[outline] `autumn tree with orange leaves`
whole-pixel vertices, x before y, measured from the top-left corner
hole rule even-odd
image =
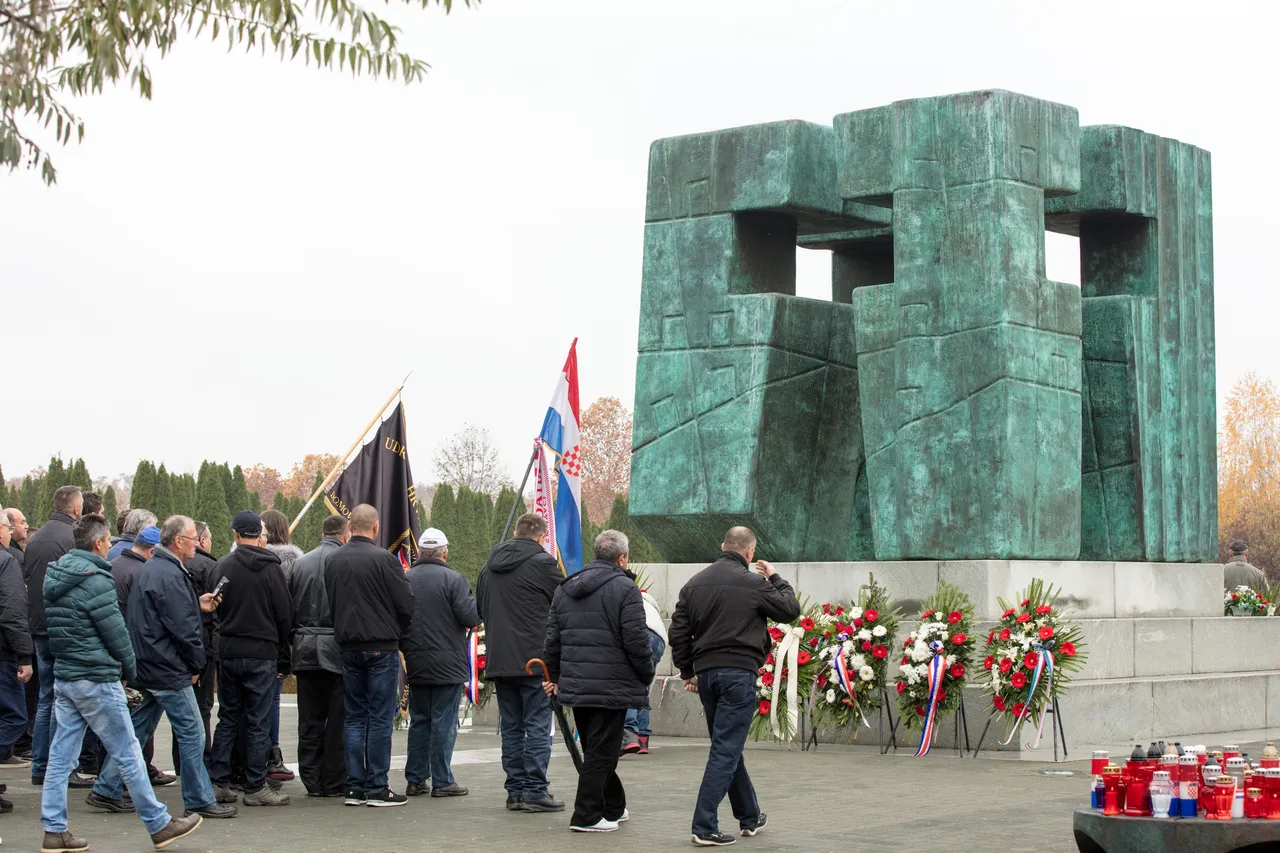
[[[256,492],[260,497],[263,507],[271,508],[276,492],[283,490],[283,480],[279,471],[264,464],[259,463],[244,469],[244,473],[247,487],[250,492]]]
[[[302,461],[295,463],[288,478],[283,484],[281,489],[286,497],[296,497],[309,498],[314,490],[317,476],[325,477],[340,459],[334,454],[307,454]]]
[[[1272,381],[1249,372],[1239,380],[1226,398],[1222,428],[1218,443],[1219,465],[1219,558],[1224,559],[1231,540],[1241,539],[1249,544],[1249,561],[1266,572],[1273,581],[1280,577],[1280,395]]]
[[[629,495],[632,425],[632,414],[616,397],[602,397],[595,400],[582,415],[580,442],[582,453],[582,501],[590,518],[594,520],[603,520],[609,517],[615,497]]]

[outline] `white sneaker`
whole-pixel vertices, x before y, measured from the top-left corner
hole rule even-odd
[[[580,826],[571,825],[569,830],[577,832],[610,832],[618,830],[619,826],[618,822],[607,821],[603,818],[594,825],[584,827]],[[626,816],[624,812],[624,820]]]
[[[624,811],[621,816],[617,819],[617,823],[628,821],[630,817],[629,812],[625,807]]]

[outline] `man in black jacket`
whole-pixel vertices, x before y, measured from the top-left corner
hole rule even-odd
[[[641,593],[627,569],[629,541],[620,531],[606,530],[597,535],[594,545],[595,560],[564,581],[556,591],[547,621],[544,656],[550,680],[543,686],[549,695],[558,694],[562,703],[574,708],[574,719],[584,752],[570,830],[582,832],[616,831],[620,821],[628,818],[624,788],[616,772],[623,736],[623,726],[628,709],[649,707],[649,686],[655,673]]]
[[[161,540],[160,527],[149,525],[130,534],[128,547],[111,561],[113,578],[121,613],[127,624],[129,620],[128,605],[130,594],[143,568],[152,557]],[[153,787],[162,787],[170,785],[177,781],[177,777],[159,770],[154,764],[154,740],[150,737],[140,737],[139,741],[143,746],[143,755]],[[180,768],[181,764],[175,754],[174,766]],[[178,741],[175,737],[174,746],[176,751]]]
[[[218,700],[220,710],[208,769],[220,804],[236,801],[230,789],[232,756],[240,729],[247,731],[246,774],[243,802],[249,806],[288,806],[290,798],[267,785],[266,777],[270,744],[269,727],[279,680],[290,673],[289,647],[293,621],[292,603],[278,555],[264,547],[265,539],[260,517],[252,511],[241,511],[232,519],[237,548],[217,563],[214,575],[214,585],[226,577],[218,610],[219,646]]]
[[[718,808],[727,793],[743,837],[755,836],[768,820],[760,808],[742,756],[752,717],[756,714],[755,681],[769,649],[767,619],[789,622],[798,617],[801,609],[792,587],[763,559],[754,563],[758,576],[749,570],[755,555],[756,538],[748,528],[736,526],[727,532],[719,559],[693,577],[681,590],[669,632],[673,660],[688,691],[700,695],[712,743],[692,822],[692,843],[701,846],[721,846],[734,843],[735,837],[718,832]]]
[[[34,643],[40,689],[32,740],[32,784],[42,785],[48,760],[50,746],[56,731],[56,720],[53,715],[54,660],[49,648],[48,631],[44,616],[43,585],[47,567],[75,548],[73,525],[82,516],[83,496],[78,487],[68,485],[57,488],[53,495],[53,515],[28,540],[23,571],[27,587],[29,625]],[[94,782],[78,772],[72,772],[69,785],[73,788],[90,788]]]
[[[196,813],[209,818],[234,818],[237,809],[217,802],[204,762],[204,733],[192,685],[205,667],[206,655],[202,634],[202,610],[213,611],[217,603],[212,594],[200,595],[184,562],[194,555],[197,540],[194,521],[181,515],[166,519],[152,557],[144,564],[130,590],[127,626],[136,661],[136,676],[129,685],[143,692],[143,702],[129,713],[138,743],[151,741],[162,714],[167,715],[180,751],[181,782],[186,815]],[[90,806],[113,812],[133,811],[122,799],[124,785],[118,764],[109,758],[86,802]],[[148,536],[149,527],[139,533],[132,547]]]
[[[318,547],[297,560],[288,576],[288,584],[295,611],[295,628],[292,644],[292,668],[297,680],[299,775],[310,797],[332,797],[345,795],[346,765],[344,739],[345,716],[341,658],[334,635],[331,608],[325,583],[325,570],[329,560],[350,538],[350,527],[345,517],[336,514],[326,517],[322,529],[323,539]]]
[[[33,646],[32,667],[32,676],[24,686],[26,698],[27,720],[26,728],[13,748],[13,754],[26,761],[31,761],[32,739],[40,689]],[[24,514],[17,507],[10,507],[4,510],[10,529],[11,538],[7,550],[14,557],[21,572],[25,573],[25,548],[29,535],[29,528]]]
[[[548,528],[544,519],[530,512],[518,518],[514,538],[493,548],[477,582],[476,595],[480,618],[485,623],[487,652],[486,679],[494,682],[500,717],[503,767],[506,774],[507,806],[508,811],[563,812],[564,802],[549,794],[547,774],[551,751],[552,712],[540,676],[528,677],[524,668],[530,659],[541,657],[552,598],[563,577],[556,561],[543,548]]]
[[[344,740],[347,770],[346,805],[380,807],[405,805],[407,798],[389,789],[392,726],[398,703],[400,664],[398,651],[413,614],[413,597],[399,559],[377,544],[380,517],[374,507],[361,503],[350,515],[351,540],[331,556],[325,569],[325,582],[331,608],[334,633],[342,657],[345,712]]]
[[[213,639],[216,612],[202,612],[203,631],[202,636],[206,651],[206,665],[194,687],[195,696],[200,709],[200,714],[205,733],[205,759],[207,764],[210,755],[212,742],[211,713],[215,698],[217,654]],[[195,526],[198,541],[195,548],[195,554],[183,562],[195,581],[197,592],[202,595],[212,592],[216,561],[212,554],[212,535],[206,522],[196,521]],[[180,766],[178,748],[175,740],[173,753],[176,767]]]
[[[7,756],[27,728],[27,710],[24,686],[31,677],[32,644],[27,617],[27,600],[20,563],[8,552],[13,526],[4,510],[0,507],[0,756]],[[12,804],[0,796],[0,814],[12,811]],[[15,762],[11,759],[6,764],[13,767]],[[27,766],[20,759],[17,766]]]
[[[26,519],[21,510],[15,507],[9,507],[3,511],[6,517],[5,519],[0,519],[0,524],[7,520],[10,530],[10,540],[6,548],[15,559],[21,569],[25,563],[25,546],[28,540],[29,530]]]
[[[457,717],[463,686],[469,677],[467,630],[479,624],[477,606],[465,577],[448,567],[448,539],[442,530],[430,528],[419,537],[420,556],[407,576],[414,600],[414,617],[402,643],[410,692],[410,727],[406,768],[407,794],[412,797],[429,793],[432,797],[464,796],[469,790],[457,784],[450,767],[457,731]]]

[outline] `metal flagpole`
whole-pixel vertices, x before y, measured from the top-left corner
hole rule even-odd
[[[290,526],[289,531],[291,535],[302,518],[310,508],[317,498],[343,469],[352,453],[360,446],[367,434],[379,420],[385,411],[402,391],[413,372],[412,369],[406,376],[399,387],[393,392],[342,457],[338,461],[311,496]]]
[[[535,448],[531,456],[512,507],[505,525],[503,533],[499,542],[504,542],[507,538],[514,520],[516,511],[519,506],[523,496],[523,491],[527,484],[527,480],[542,448],[540,440],[535,440]]]

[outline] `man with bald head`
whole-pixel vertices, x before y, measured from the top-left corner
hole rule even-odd
[[[742,755],[752,719],[756,713],[755,680],[771,646],[766,620],[789,622],[800,616],[801,608],[792,587],[765,560],[755,560],[756,537],[747,527],[735,527],[726,532],[719,559],[693,577],[681,590],[669,631],[673,659],[687,690],[700,696],[711,741],[707,764],[695,807],[691,840],[698,846],[726,846],[737,839],[719,831],[718,808],[726,793],[743,837],[754,836],[764,828],[767,818],[760,808]]]
[[[347,770],[346,805],[383,807],[404,805],[408,798],[391,790],[387,779],[390,768],[392,725],[398,703],[400,666],[399,645],[409,626],[414,608],[412,592],[400,561],[378,543],[380,524],[376,508],[362,503],[350,515],[350,541],[335,551],[325,566],[325,584],[332,613],[333,632],[342,660],[345,714],[344,739]]]
[[[7,519],[10,531],[10,541],[6,549],[11,556],[16,560],[20,569],[25,565],[25,554],[24,550],[29,536],[29,528],[25,516],[19,508],[9,507],[4,510],[5,519],[0,519],[0,523]]]

